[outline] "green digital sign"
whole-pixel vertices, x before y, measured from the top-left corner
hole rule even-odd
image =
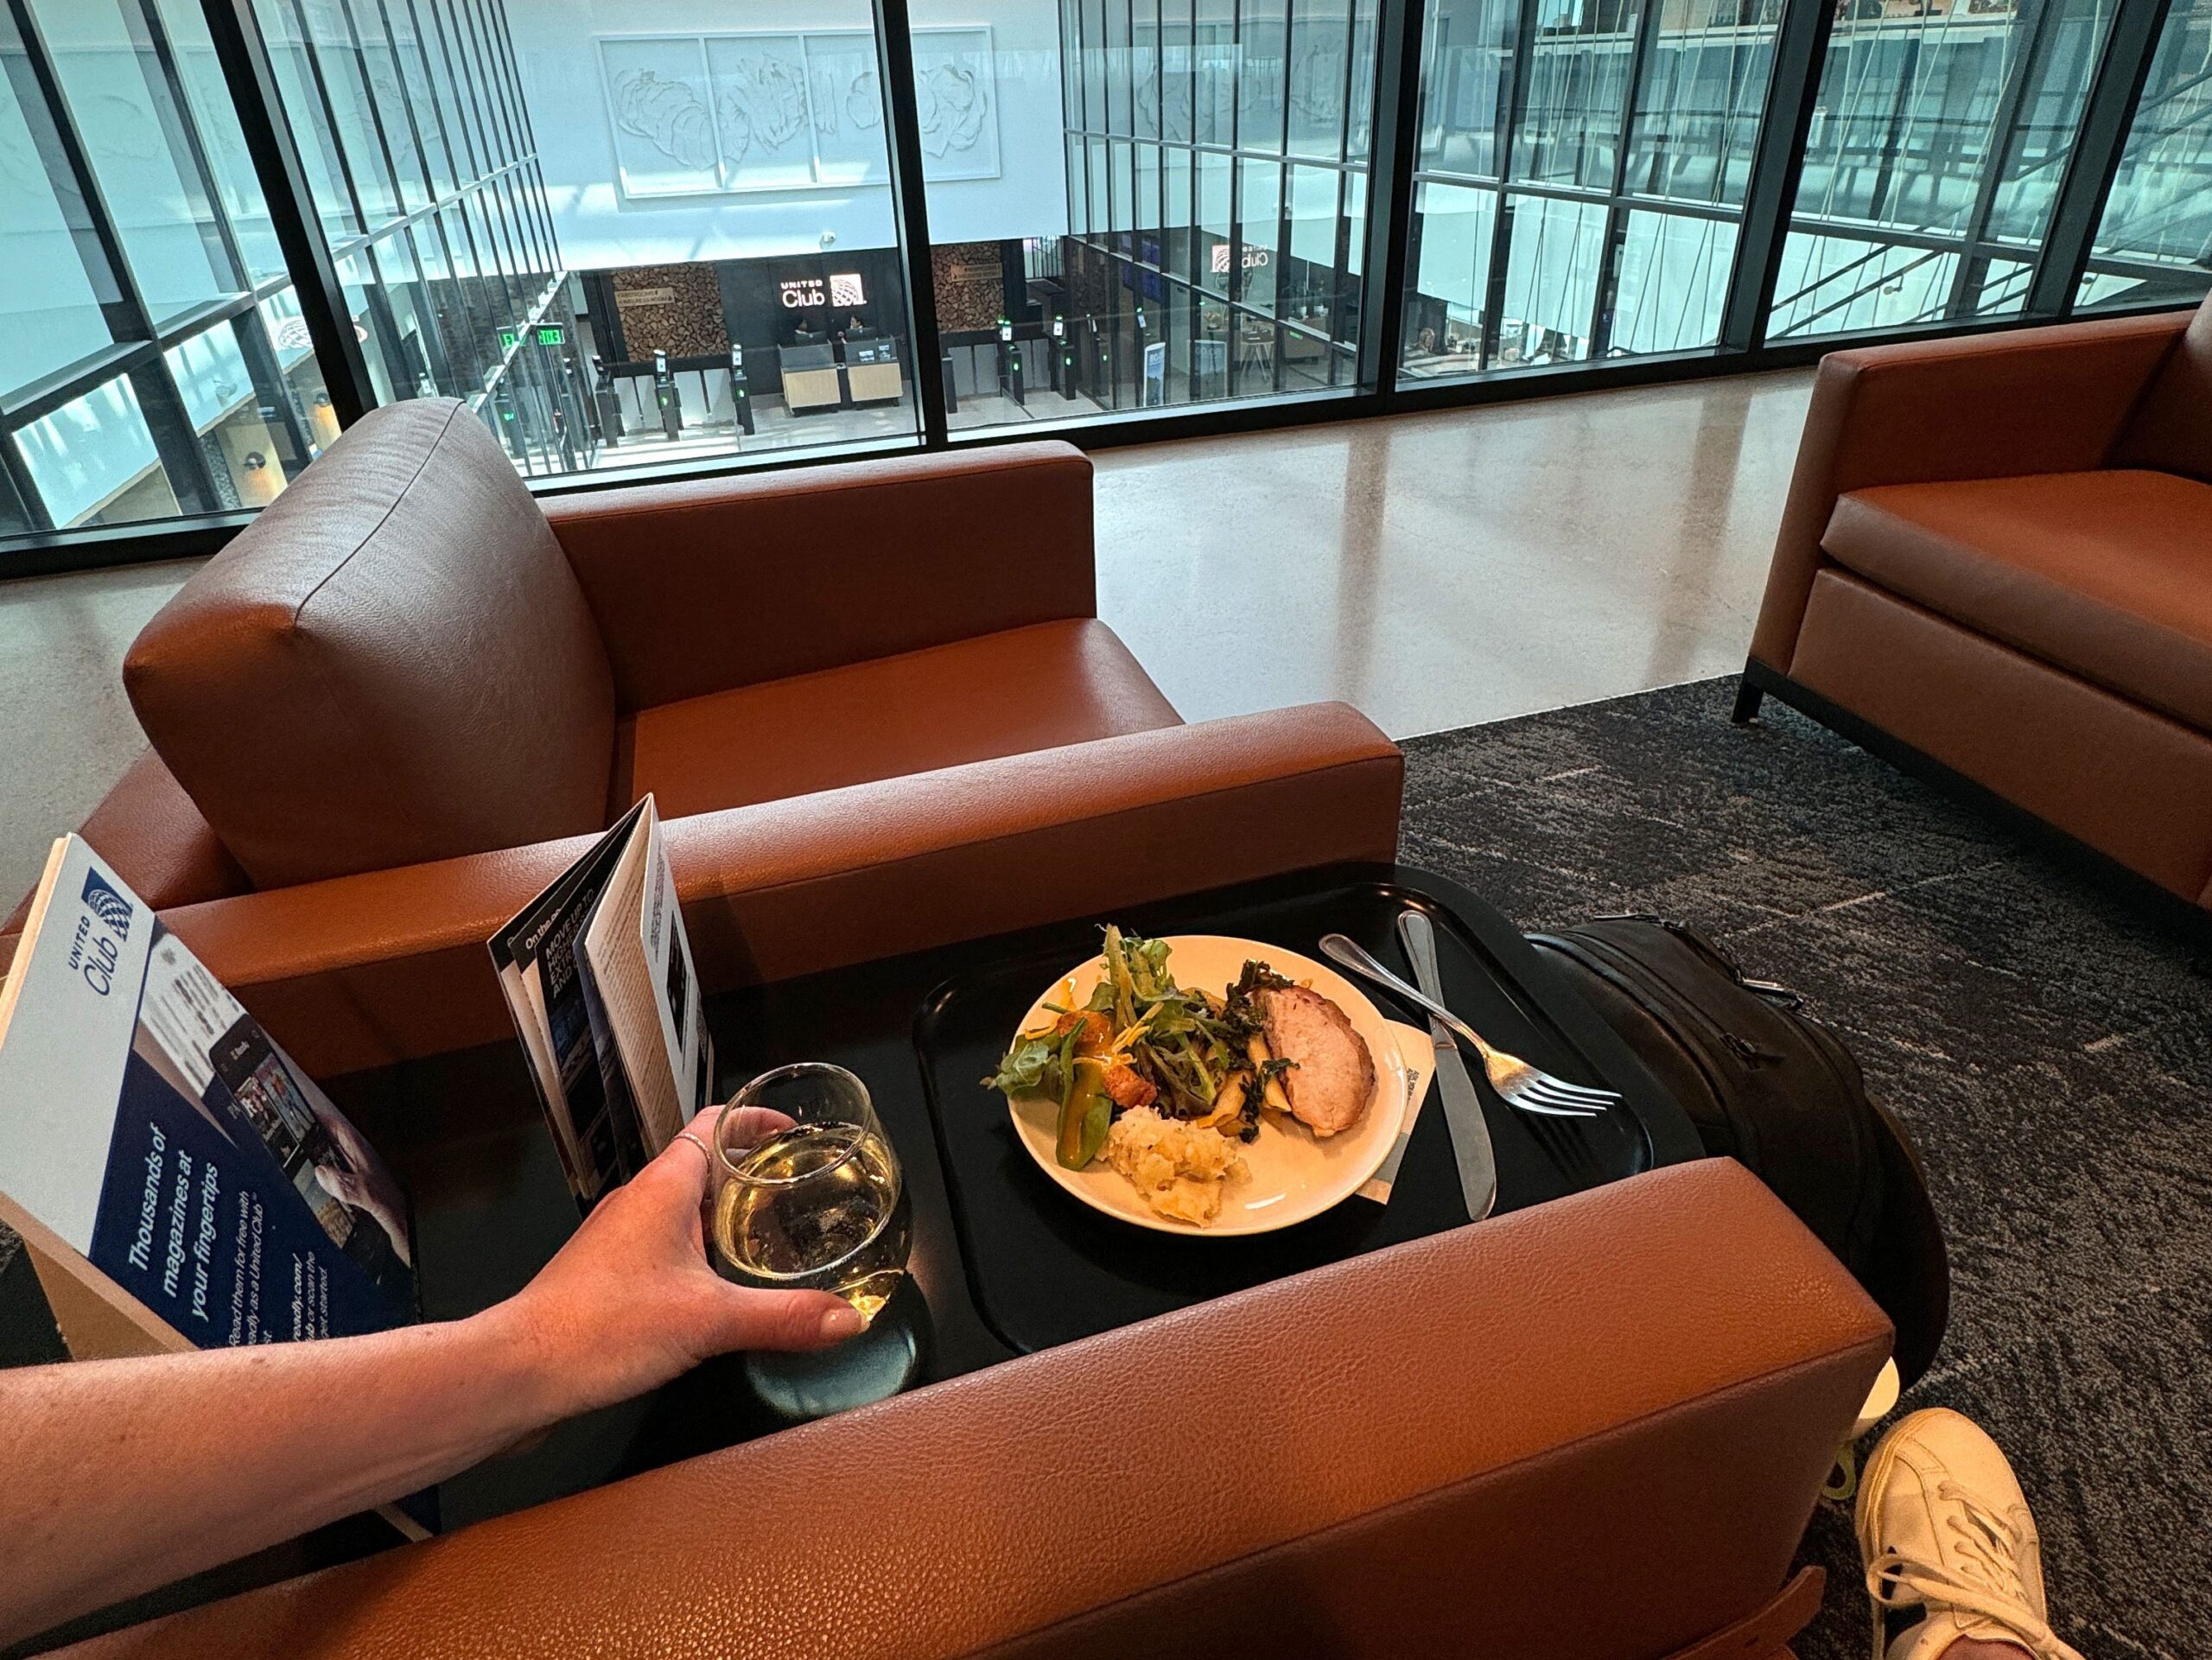
[[[518,344],[518,335],[517,331],[512,328],[502,328],[498,333],[499,344],[503,352],[513,350]]]
[[[537,328],[536,338],[538,344],[550,347],[557,347],[565,344],[566,337],[564,325],[541,325]]]

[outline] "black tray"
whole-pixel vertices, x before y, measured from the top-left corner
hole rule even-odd
[[[986,1324],[1013,1349],[1029,1352],[1468,1221],[1442,1112],[1432,1087],[1387,1207],[1356,1196],[1304,1224],[1266,1235],[1206,1238],[1146,1231],[1090,1209],[1053,1184],[1018,1142],[1002,1097],[982,1084],[1036,997],[1096,947],[1095,930],[955,976],[930,995],[916,1021],[915,1037],[971,1294]],[[1448,1002],[1494,1043],[1573,1080],[1622,1090],[1624,1104],[1600,1119],[1539,1118],[1503,1107],[1471,1066],[1484,1104],[1498,1170],[1497,1214],[1700,1154],[1688,1121],[1641,1065],[1497,912],[1441,881],[1433,894],[1393,881],[1330,887],[1209,916],[1203,925],[1173,929],[1244,936],[1316,957],[1320,934],[1341,931],[1409,976],[1394,936],[1396,914],[1410,904],[1434,919]],[[1388,1014],[1420,1026],[1421,1017],[1385,992],[1363,985]]]

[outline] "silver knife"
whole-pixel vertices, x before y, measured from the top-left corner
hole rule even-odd
[[[1435,1079],[1452,1144],[1464,1198],[1471,1222],[1486,1218],[1496,1202],[1497,1180],[1494,1154],[1480,1100],[1450,1029],[1434,1019],[1428,1022],[1436,1053]],[[1419,987],[1428,997],[1442,1002],[1444,990],[1438,965],[1433,924],[1426,914],[1410,907],[1401,913],[1396,925]]]

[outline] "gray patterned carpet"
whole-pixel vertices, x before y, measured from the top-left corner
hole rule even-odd
[[[1758,728],[1728,725],[1733,680],[1702,683],[1411,741],[1403,857],[1473,887],[1531,929],[1618,911],[1652,912],[1707,929],[1755,973],[1789,982],[1853,1044],[1873,1085],[1910,1125],[1926,1158],[1953,1258],[1953,1317],[1942,1353],[1902,1406],[1949,1405],[1975,1418],[2010,1453],[2041,1524],[2056,1631],[2089,1657],[2212,1655],[2212,1021],[2211,954],[2023,843],[1977,811],[1912,781],[1771,700]],[[1867,1621],[1847,1510],[1823,1502],[1803,1549],[1830,1573],[1828,1605],[1797,1649],[1802,1660],[1864,1655]]]

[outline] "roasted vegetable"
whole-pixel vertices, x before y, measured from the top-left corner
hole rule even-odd
[[[1260,1088],[1255,1092],[1268,1109],[1287,1115],[1291,1112],[1289,1101],[1280,1080],[1282,1073],[1291,1069],[1294,1063],[1274,1057],[1268,1048],[1263,1034],[1255,1033],[1247,1040],[1247,1053],[1252,1064]]]
[[[1113,1118],[1113,1103],[1103,1087],[1107,1063],[1099,1057],[1079,1055],[1073,1059],[1070,1087],[1060,1105],[1057,1157],[1063,1167],[1079,1171],[1090,1162],[1105,1142]]]
[[[1158,1088],[1126,1062],[1116,1060],[1109,1065],[1103,1085],[1118,1110],[1151,1105],[1157,1100]]]

